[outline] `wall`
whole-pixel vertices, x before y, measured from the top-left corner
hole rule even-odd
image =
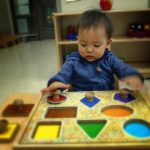
[[[78,0],[70,2],[66,2],[65,0],[61,0],[61,11],[64,12],[82,12],[88,9],[96,8],[98,9],[100,8],[99,3],[100,0]],[[122,10],[129,9],[138,9],[147,8],[149,4],[149,2],[150,0],[113,0],[113,5],[112,9],[119,10],[117,9]]]
[[[13,23],[12,25],[11,15],[10,11],[9,4],[8,0],[0,0],[0,33],[12,33],[13,31]]]
[[[79,0],[71,2],[67,2],[64,0],[56,0],[58,8],[56,9],[60,12],[82,12],[85,10],[95,8],[100,8],[99,5],[99,0]],[[0,33],[12,33],[14,32],[13,28],[13,24],[11,16],[10,8],[9,4],[9,0],[0,0]],[[112,9],[133,9],[146,8],[149,6],[150,8],[150,0],[113,0],[113,5]]]
[[[57,10],[57,12],[61,12],[62,11],[61,8],[61,0],[56,0]]]

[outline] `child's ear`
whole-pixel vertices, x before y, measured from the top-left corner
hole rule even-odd
[[[107,48],[110,49],[112,41],[112,38],[109,38],[107,41]]]
[[[107,45],[111,45],[112,41],[112,38],[109,38],[107,42]]]

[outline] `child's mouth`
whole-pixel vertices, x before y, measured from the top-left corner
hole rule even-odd
[[[86,56],[86,58],[91,59],[95,57],[92,56]]]

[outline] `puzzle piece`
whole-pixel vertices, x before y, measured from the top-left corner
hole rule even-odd
[[[19,117],[28,116],[30,113],[34,105],[35,104],[24,104],[24,101],[20,99],[15,100],[12,104],[11,104],[6,107],[2,114],[3,116],[12,117]]]
[[[94,92],[88,92],[86,93],[84,98],[80,100],[82,103],[91,108],[92,107],[97,104],[97,103],[101,100],[93,96],[95,95]]]
[[[129,93],[128,96],[128,98],[122,98],[120,93],[116,93],[114,97],[115,100],[120,101],[126,103],[130,102],[136,99],[133,95]]]
[[[4,120],[0,120],[0,132],[1,130],[0,135],[0,143],[9,142],[11,142],[15,136],[19,128],[19,125],[16,123],[8,123],[8,121],[3,119]]]
[[[50,94],[47,98],[47,102],[51,104],[57,104],[62,103],[67,99],[66,96],[65,96],[61,94],[61,90],[57,89],[57,90],[51,93]]]

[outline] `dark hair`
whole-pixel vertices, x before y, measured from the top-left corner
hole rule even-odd
[[[112,35],[113,27],[112,28],[112,23],[106,14],[97,9],[94,9],[86,11],[82,14],[81,15],[78,20],[77,28],[79,31],[79,28],[88,28],[88,29],[92,27],[97,27],[101,25],[105,25],[104,26],[106,30],[106,33],[109,39]]]

